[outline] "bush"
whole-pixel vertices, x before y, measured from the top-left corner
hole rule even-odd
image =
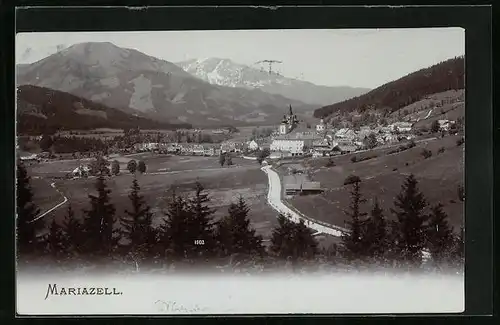
[[[356,183],[361,182],[361,180],[358,176],[350,174],[346,179],[345,178],[344,185],[347,185]]]
[[[408,149],[411,148],[415,147],[416,145],[415,141],[412,139],[411,139],[407,146]]]
[[[137,169],[140,173],[145,173],[146,171],[146,166],[145,162],[141,160],[138,164]]]
[[[334,161],[332,158],[329,158],[325,166],[326,167],[331,167],[336,166],[335,162]]]
[[[464,144],[465,140],[463,137],[459,139],[458,139],[456,143],[457,145],[458,146],[462,146],[460,145]]]
[[[443,147],[442,147],[438,149],[437,153],[440,154],[445,152],[445,148]]]
[[[431,157],[432,155],[432,151],[431,151],[427,149],[423,149],[421,153],[422,156],[426,159]]]
[[[130,160],[127,165],[127,169],[128,169],[131,174],[132,172],[132,174],[136,172],[137,166],[137,162],[134,160]]]
[[[352,160],[350,161],[354,163],[357,162],[357,156],[352,156],[350,160]]]

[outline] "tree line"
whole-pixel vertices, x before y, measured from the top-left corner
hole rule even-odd
[[[293,268],[305,265],[318,265],[324,260],[331,264],[340,258],[353,266],[378,264],[387,267],[419,267],[422,263],[422,251],[427,250],[436,266],[458,264],[463,258],[463,235],[455,238],[440,205],[433,206],[429,213],[423,213],[427,203],[417,188],[417,182],[413,176],[408,177],[399,196],[395,200],[396,221],[387,221],[377,201],[368,216],[362,207],[364,200],[360,194],[360,181],[353,182],[351,194],[352,201],[346,213],[350,217],[349,230],[342,238],[342,245],[320,250],[317,240],[304,221],[295,224],[285,215],[278,215],[278,225],[273,229],[269,245],[264,245],[264,239],[250,226],[251,209],[241,196],[231,204],[221,219],[215,220],[210,198],[202,184],[197,182],[190,195],[178,195],[175,190],[167,197],[167,207],[155,217],[142,194],[137,178],[133,179],[129,195],[129,204],[123,215],[117,215],[103,171],[96,179],[94,193],[88,195],[89,207],[77,213],[69,204],[63,222],[50,221],[47,232],[43,233],[45,226],[43,219],[35,219],[40,211],[33,202],[33,194],[30,184],[30,178],[22,163],[17,164],[17,241],[18,259],[21,264],[40,258],[48,258],[55,265],[66,266],[111,264],[116,265],[133,265],[137,270],[147,267],[173,267],[180,265],[260,269],[282,263]]]

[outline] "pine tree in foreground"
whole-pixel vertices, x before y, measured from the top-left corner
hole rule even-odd
[[[68,205],[66,216],[62,224],[64,238],[64,242],[69,256],[78,256],[82,253],[81,248],[84,243],[85,238],[84,236],[82,223],[76,218],[73,210],[71,204]]]
[[[173,193],[165,213],[165,217],[162,224],[159,228],[159,242],[158,244],[161,256],[179,260],[186,258],[189,247],[193,244],[188,232],[189,226],[190,215],[188,211],[186,200],[174,192]]]
[[[362,196],[360,190],[360,181],[357,181],[352,184],[351,193],[351,202],[348,209],[344,212],[350,219],[347,223],[349,231],[342,235],[342,242],[346,258],[353,260],[359,260],[365,258],[368,254],[368,245],[364,227],[364,221],[363,219],[366,215],[366,213],[361,211],[361,205],[367,201]]]
[[[150,211],[150,207],[146,205],[144,197],[140,193],[140,187],[136,178],[134,178],[129,196],[132,208],[131,210],[125,210],[126,215],[120,219],[122,226],[122,232],[123,236],[128,242],[127,247],[127,251],[132,254],[136,255],[142,259],[145,258],[152,258],[154,254],[154,250],[156,245],[156,232],[152,224],[153,215]]]
[[[305,259],[303,260],[312,259],[318,252],[318,244],[312,233],[312,231],[306,227],[302,219],[299,223],[295,223],[289,220],[283,215],[278,215],[278,225],[272,232],[270,251],[279,258],[286,259],[290,259],[294,262],[300,259]]]
[[[397,195],[394,203],[395,208],[390,210],[397,216],[396,234],[397,258],[407,266],[420,266],[422,259],[422,254],[425,244],[426,221],[429,219],[424,210],[428,206],[424,196],[418,189],[418,183],[413,174],[410,174],[407,178],[401,188],[401,192]]]
[[[375,202],[371,212],[370,218],[367,223],[366,236],[366,240],[369,247],[368,256],[375,259],[375,262],[384,263],[386,257],[388,246],[388,240],[387,223],[384,216],[382,208],[380,206],[377,198],[375,198]]]
[[[102,174],[97,177],[95,188],[98,195],[88,194],[90,200],[91,208],[88,210],[84,210],[85,216],[83,226],[85,235],[84,252],[90,256],[97,256],[101,257],[108,256],[112,253],[115,246],[118,240],[115,235],[114,225],[115,221],[115,207],[110,201],[110,196],[111,190],[107,188],[104,175]]]
[[[17,205],[16,208],[17,219],[16,225],[17,239],[17,248],[19,256],[22,257],[35,253],[39,247],[39,242],[37,238],[37,233],[43,226],[43,220],[35,220],[40,211],[33,202],[33,193],[30,184],[30,178],[27,173],[25,166],[20,162],[17,163],[16,192],[17,195],[16,200]]]
[[[188,202],[187,208],[189,217],[188,222],[188,234],[187,238],[191,240],[189,252],[189,257],[210,257],[215,254],[216,244],[213,216],[215,210],[209,207],[210,199],[201,183],[196,182],[194,195]]]
[[[46,242],[46,252],[53,258],[57,261],[63,260],[66,256],[67,252],[67,248],[65,244],[64,235],[62,227],[53,219],[51,223],[50,222],[49,232],[45,240]]]
[[[454,238],[452,229],[447,221],[448,217],[444,211],[442,204],[437,204],[431,208],[431,212],[427,228],[426,236],[427,238],[427,245],[433,261],[439,267],[443,262],[450,261],[454,244]]]
[[[261,256],[264,251],[262,244],[262,237],[255,234],[255,230],[250,227],[250,221],[248,217],[250,210],[243,198],[240,196],[237,203],[231,203],[228,209],[228,213],[217,225],[216,234],[220,252],[224,256],[235,254],[257,255]]]

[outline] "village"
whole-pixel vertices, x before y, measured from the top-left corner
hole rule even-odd
[[[300,121],[291,106],[279,125],[269,128],[273,131],[269,136],[259,137],[254,134],[232,139],[232,135],[228,129],[221,128],[208,131],[214,135],[223,135],[225,139],[217,143],[201,143],[169,141],[168,137],[158,141],[140,141],[140,138],[123,149],[112,148],[106,152],[105,158],[121,155],[126,155],[149,152],[154,154],[188,156],[199,156],[210,157],[226,155],[254,160],[259,156],[265,158],[264,163],[280,160],[286,161],[290,159],[330,157],[390,146],[422,136],[420,131],[413,128],[414,123],[407,121],[396,122],[387,125],[334,128],[322,119],[313,127]],[[28,163],[47,161],[54,159],[63,159],[63,155],[57,155],[47,151],[40,153],[20,153],[20,159]],[[82,163],[79,167],[75,168],[71,173],[73,177],[82,177],[87,176],[91,166]],[[441,132],[447,132],[455,125],[455,121],[443,119],[437,121],[436,125]],[[80,161],[90,160],[101,153],[89,153],[85,154],[73,152],[71,157],[87,157]],[[202,134],[204,130],[179,130],[175,132],[189,132],[195,135]],[[37,136],[32,139],[40,141],[43,136]]]

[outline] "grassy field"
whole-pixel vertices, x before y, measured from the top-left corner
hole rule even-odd
[[[378,150],[378,157],[353,164],[350,159],[354,154],[346,155],[335,159],[336,166],[328,168],[324,167],[327,159],[317,159],[308,161],[309,172],[313,180],[319,181],[328,190],[321,195],[309,196],[296,196],[288,201],[296,208],[314,218],[344,227],[346,217],[343,211],[349,204],[349,186],[343,186],[344,179],[350,174],[355,174],[362,178],[361,190],[367,201],[365,211],[371,209],[374,197],[378,198],[388,217],[392,217],[389,210],[393,205],[394,198],[399,192],[406,176],[413,172],[419,182],[419,187],[431,204],[442,203],[450,218],[451,224],[457,229],[463,222],[463,203],[458,200],[457,190],[458,184],[463,184],[464,166],[464,159],[463,146],[456,147],[457,136],[450,136],[445,138],[418,144],[414,148],[398,153],[388,155],[382,150]],[[433,156],[425,160],[421,154],[423,147],[432,151]],[[438,154],[437,150],[442,147],[446,148],[443,153]],[[357,156],[374,154],[366,152]]]
[[[117,216],[122,215],[125,209],[129,207],[128,196],[133,177],[126,169],[126,163],[131,159],[140,159],[145,161],[147,166],[147,173],[137,176],[143,194],[156,216],[155,223],[160,222],[162,217],[162,209],[166,207],[166,198],[170,197],[170,189],[175,186],[177,193],[184,195],[191,194],[196,181],[201,182],[207,190],[212,201],[212,206],[217,209],[216,218],[221,217],[227,211],[227,207],[241,195],[251,207],[251,216],[252,225],[265,239],[269,237],[272,229],[276,224],[276,213],[267,204],[266,200],[268,183],[267,176],[260,170],[260,166],[256,162],[237,158],[233,159],[234,166],[229,167],[225,166],[221,168],[218,161],[218,157],[190,157],[159,155],[146,153],[123,157],[115,157],[121,164],[122,171],[120,175],[108,178],[107,183],[112,192],[111,197],[117,209]],[[42,212],[62,201],[61,195],[50,186],[51,178],[61,176],[77,167],[79,162],[75,160],[42,163],[32,166],[29,171],[33,177],[32,186],[34,190],[36,203],[45,207]],[[67,196],[69,201],[78,214],[89,206],[88,194],[94,192],[95,178],[67,180],[60,179],[54,180],[57,188]],[[46,216],[48,222],[53,218],[60,222],[64,216],[67,204]]]

